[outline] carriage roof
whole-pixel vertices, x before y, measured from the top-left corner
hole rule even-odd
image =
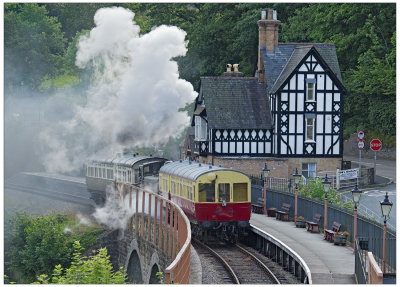
[[[140,163],[147,163],[148,161],[152,161],[153,163],[158,162],[164,162],[168,160],[164,158],[138,155],[123,155],[121,156],[115,156],[111,158],[100,160],[96,160],[92,162],[94,163],[98,163],[102,164],[115,165],[125,166],[132,167],[137,164]]]
[[[196,162],[185,160],[187,161],[179,161],[168,163],[161,167],[160,172],[170,174],[170,175],[182,177],[191,180],[195,180],[204,174],[213,172],[218,171],[231,171],[240,173],[244,174],[243,172],[235,170],[228,168],[224,168],[219,166],[215,166],[206,164],[201,164]]]

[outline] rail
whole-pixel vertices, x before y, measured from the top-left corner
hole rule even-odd
[[[164,282],[166,284],[176,283],[183,284],[188,284],[190,277],[190,250],[191,234],[190,223],[180,207],[175,204],[171,201],[155,193],[130,184],[120,183],[116,183],[116,192],[115,196],[121,198],[126,202],[126,197],[129,196],[129,209],[132,209],[134,192],[135,194],[135,212],[129,221],[129,229],[137,233],[138,236],[152,243],[168,257],[172,261],[168,267],[164,270],[165,275]]]
[[[280,240],[258,228],[252,225],[251,226],[251,230],[255,236],[248,237],[254,242],[248,242],[249,246],[261,251],[265,255],[270,258],[274,259],[276,263],[280,265],[290,272],[291,272],[301,281],[306,284],[312,284],[312,279],[311,272],[309,268],[303,259],[292,249]]]

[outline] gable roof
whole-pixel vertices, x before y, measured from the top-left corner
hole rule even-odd
[[[208,127],[213,129],[216,128],[239,129],[247,128],[264,129],[272,129],[272,120],[269,102],[264,83],[259,82],[257,78],[249,77],[201,77],[201,86],[199,98],[199,102],[204,101],[207,117]]]
[[[319,55],[322,60],[329,68],[339,82],[342,83],[341,74],[337,58],[336,51],[334,44],[326,43],[280,43],[275,48],[274,52],[266,52],[265,46],[260,48],[264,59],[265,75],[268,84],[267,89],[269,93],[275,93],[288,78],[308,53],[313,49]]]

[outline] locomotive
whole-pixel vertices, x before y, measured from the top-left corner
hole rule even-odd
[[[161,167],[159,173],[159,193],[167,197],[181,207],[191,222],[192,232],[194,236],[206,241],[209,235],[213,235],[222,240],[235,243],[240,235],[245,235],[249,226],[249,222],[251,214],[251,182],[248,176],[242,172],[209,164],[203,164],[196,162],[179,160],[180,161],[168,163]]]

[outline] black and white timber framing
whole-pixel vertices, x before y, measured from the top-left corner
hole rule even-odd
[[[275,124],[274,128],[275,134],[274,133],[273,152],[274,156],[295,157],[339,157],[342,155],[343,143],[342,137],[343,125],[343,95],[344,89],[342,84],[320,56],[315,48],[312,48],[279,88],[270,95],[272,104],[272,112]],[[313,88],[308,91],[308,85]]]

